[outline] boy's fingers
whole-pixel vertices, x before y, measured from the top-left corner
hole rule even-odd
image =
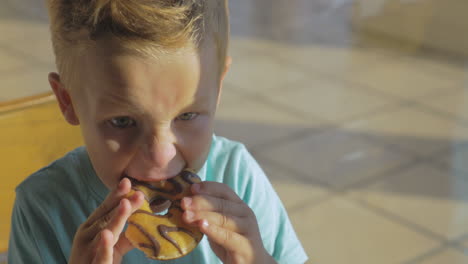
[[[130,198],[134,199],[125,199],[127,198],[122,199],[117,209],[115,214],[112,218],[107,227],[113,234],[116,241],[115,240],[113,244],[115,245],[123,230],[126,222],[132,213],[136,211],[141,205],[143,201],[143,196],[139,193],[134,193],[136,194]]]
[[[102,230],[107,229],[111,230],[115,237],[119,237],[119,236],[122,231],[129,216],[139,208],[143,202],[143,196],[141,192],[137,192],[129,198],[125,198],[121,200],[119,205],[112,210],[112,211],[98,219],[86,230],[86,237],[93,237]]]
[[[189,224],[194,223],[205,220],[212,224],[239,234],[244,234],[248,233],[248,231],[251,225],[243,218],[235,216],[228,216],[218,213],[214,212],[194,211],[186,211],[183,215],[184,220]]]
[[[92,264],[111,264],[113,260],[112,258],[113,256],[113,242],[114,238],[112,232],[106,229],[107,230],[103,230],[100,234],[100,239],[96,254],[93,260]]]
[[[205,220],[200,222],[200,230],[207,236],[210,241],[215,243],[219,245],[228,251],[233,252],[237,251],[239,249],[239,245],[242,245],[250,242],[241,235],[229,230],[225,229],[214,224],[210,223]]]
[[[100,206],[96,209],[92,215],[88,218],[87,223],[92,224],[96,221],[101,218],[105,215],[110,213],[119,203],[122,198],[131,190],[131,181],[127,178],[123,178],[120,182],[116,189],[110,192],[106,198]]]
[[[131,250],[135,248],[134,247],[127,238],[126,239],[125,233],[121,233],[120,237],[117,243],[114,247],[114,252],[120,256],[122,257],[126,254]]]
[[[107,226],[107,229],[111,231],[113,234],[113,238],[118,239],[123,229],[128,218],[131,214],[131,207],[130,203],[128,199],[122,199],[119,205],[116,209],[115,215],[112,218],[109,222]],[[117,241],[113,241],[113,245],[114,245],[118,242]]]
[[[242,217],[243,216],[249,216],[251,211],[249,207],[244,203],[235,201],[227,200],[220,198],[212,196],[202,194],[191,197],[187,197],[183,198],[181,206],[185,210],[202,211],[207,211],[218,212],[225,215],[230,215]]]
[[[192,185],[191,188],[193,194],[205,194],[216,197],[221,198],[226,200],[230,200],[236,202],[243,202],[235,192],[225,184],[216,182],[204,181],[206,182],[197,183]]]

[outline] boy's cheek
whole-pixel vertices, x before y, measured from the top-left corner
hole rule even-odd
[[[115,140],[110,139],[105,141],[107,146],[111,152],[115,152],[114,153],[119,151],[120,147],[120,143]]]

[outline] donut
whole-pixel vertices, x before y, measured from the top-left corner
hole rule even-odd
[[[129,194],[130,197],[136,191],[141,191],[144,195],[145,199],[143,205],[128,218],[128,224],[125,235],[132,245],[145,253],[146,257],[156,260],[169,260],[179,258],[188,254],[196,247],[203,237],[203,233],[196,227],[191,226],[183,222],[182,217],[183,211],[181,207],[181,198],[191,195],[190,187],[192,184],[201,182],[200,178],[190,169],[184,169],[180,174],[167,180],[155,182],[143,182],[130,178],[132,185],[132,190]]]

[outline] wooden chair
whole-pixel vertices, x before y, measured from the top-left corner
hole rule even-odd
[[[45,166],[74,148],[83,144],[79,129],[68,124],[61,115],[59,108],[52,93],[47,93],[8,102],[0,103],[0,158],[1,162],[0,205],[0,253],[7,251],[10,228],[11,214],[15,196],[15,187],[32,173]]]

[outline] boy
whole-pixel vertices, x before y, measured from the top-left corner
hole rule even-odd
[[[143,203],[142,193],[127,197],[132,185],[127,177],[148,182],[172,178],[187,166],[196,170],[204,182],[192,187],[193,196],[184,198],[182,205],[184,212],[183,220],[190,224],[199,226],[205,237],[193,252],[171,263],[304,263],[307,258],[297,238],[281,203],[261,169],[242,145],[213,135],[213,122],[220,95],[223,80],[231,61],[227,54],[229,29],[227,2],[221,0],[48,0],[53,45],[59,74],[50,73],[49,81],[66,121],[81,128],[86,147],[79,148],[32,175],[17,188],[17,197],[12,218],[12,230],[9,248],[9,263],[158,263],[147,259],[141,251],[133,249],[123,232],[127,219]]]

